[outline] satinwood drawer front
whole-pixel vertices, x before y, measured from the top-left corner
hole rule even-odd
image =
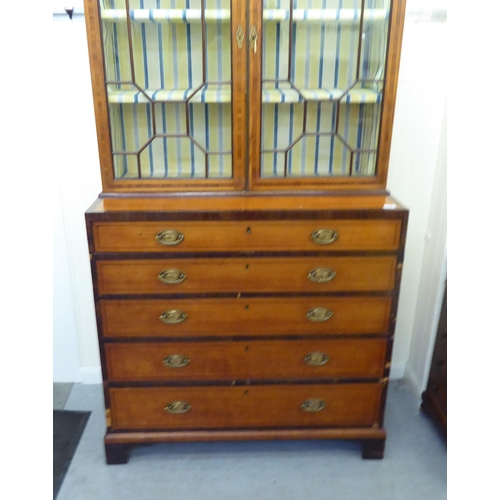
[[[395,250],[399,247],[401,220],[341,220],[280,221],[170,222],[94,222],[94,244],[97,252],[190,252],[283,251],[359,250]]]
[[[299,385],[289,385],[212,387],[128,388],[110,388],[109,392],[114,429],[207,429],[220,428],[295,427],[345,426],[354,427],[367,427],[377,423],[382,387],[382,383],[365,384]]]
[[[103,335],[107,337],[170,337],[191,335],[198,336],[274,335],[283,334],[382,334],[388,332],[391,302],[391,297],[340,297],[317,296],[306,298],[266,298],[155,300],[100,300]]]
[[[109,381],[164,381],[187,380],[230,380],[296,378],[333,378],[340,377],[377,378],[383,376],[387,341],[383,339],[338,339],[340,340],[271,341],[202,342],[196,343],[179,342],[147,343],[112,343],[105,346],[108,374]]]
[[[171,294],[217,292],[260,292],[307,291],[314,292],[337,291],[387,291],[392,289],[394,285],[396,266],[396,256],[382,257],[332,257],[292,258],[233,258],[149,260],[106,260],[97,262],[99,291],[101,295],[112,294],[139,294],[144,293]]]

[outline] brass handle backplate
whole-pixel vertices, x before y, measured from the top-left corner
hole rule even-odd
[[[160,282],[167,284],[179,284],[183,282],[186,278],[186,274],[185,274],[179,269],[172,268],[163,270],[159,273],[157,277]]]
[[[317,398],[311,398],[302,403],[300,407],[303,411],[308,412],[317,412],[321,411],[326,407],[326,403],[324,400]]]
[[[338,232],[332,229],[317,229],[311,233],[311,238],[314,243],[322,245],[330,244],[337,240],[339,236]]]
[[[172,229],[168,229],[160,232],[156,234],[156,239],[160,244],[168,246],[177,245],[181,243],[184,239],[184,235],[180,232]]]
[[[310,281],[317,283],[329,282],[336,276],[336,272],[334,270],[324,267],[317,267],[319,268],[312,269],[307,276]]]
[[[174,354],[164,358],[163,363],[166,366],[172,368],[180,368],[184,367],[189,364],[190,360],[190,359],[183,355],[179,354]]]
[[[303,359],[304,363],[310,366],[320,366],[324,365],[329,361],[329,357],[326,353],[320,352],[311,352],[306,355]]]
[[[164,311],[159,318],[161,321],[167,324],[177,324],[182,322],[186,320],[187,316],[187,314],[180,310],[171,309],[173,310]]]
[[[329,320],[333,315],[333,311],[330,310],[326,308],[320,307],[316,308],[314,308],[309,310],[306,315],[307,319],[313,322],[323,322]]]
[[[190,410],[191,406],[190,404],[184,401],[175,401],[167,404],[167,405],[164,409],[164,411],[170,414],[180,414],[188,412]]]
[[[240,51],[242,49],[245,36],[245,34],[242,26],[238,26],[236,32],[236,36],[237,46]]]

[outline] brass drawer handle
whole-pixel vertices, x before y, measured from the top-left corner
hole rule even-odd
[[[161,321],[167,324],[177,324],[182,322],[186,320],[188,314],[180,310],[171,309],[173,310],[164,311],[159,318]]]
[[[307,319],[313,322],[323,322],[329,320],[333,315],[333,311],[330,310],[326,308],[320,307],[316,308],[314,308],[309,310],[306,315]]]
[[[311,237],[312,241],[317,244],[324,245],[332,243],[337,240],[339,236],[338,232],[332,229],[319,229],[312,232]]]
[[[167,405],[164,409],[164,411],[170,414],[180,414],[188,412],[190,410],[191,406],[190,404],[184,401],[175,401],[167,404]]]
[[[317,398],[313,398],[306,400],[300,407],[303,411],[308,412],[317,412],[321,411],[326,407],[326,403],[324,400]]]
[[[326,353],[320,352],[311,352],[306,355],[303,359],[304,363],[310,366],[320,366],[324,365],[329,361],[329,357]]]
[[[157,277],[160,282],[167,284],[180,284],[185,280],[187,276],[179,269],[172,268],[163,270],[159,273]]]
[[[317,283],[329,282],[336,276],[336,272],[334,270],[324,267],[317,267],[319,268],[312,269],[307,276],[310,281]]]
[[[172,368],[180,368],[184,367],[188,365],[190,361],[190,359],[183,355],[179,354],[174,354],[164,358],[163,363],[166,366]]]
[[[168,246],[180,244],[184,238],[184,236],[181,232],[172,229],[168,229],[160,232],[156,234],[156,239],[160,244]]]

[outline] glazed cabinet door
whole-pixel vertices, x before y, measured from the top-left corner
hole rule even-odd
[[[87,27],[89,40],[94,94],[104,192],[163,190],[220,190],[243,189],[245,180],[245,152],[246,88],[245,1],[237,0],[86,0]]]
[[[249,150],[252,189],[313,188],[336,189],[384,189],[386,178],[399,55],[398,49],[404,11],[404,0],[251,0],[249,25],[255,37],[249,51],[249,69],[250,101],[256,107],[250,111],[250,152]]]

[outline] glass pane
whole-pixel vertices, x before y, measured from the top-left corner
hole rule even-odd
[[[153,136],[153,130],[151,109],[151,105],[147,104],[130,104],[115,104],[110,106],[110,119],[111,139],[113,152],[125,152],[130,153],[139,151]]]
[[[374,175],[376,166],[377,154],[375,153],[367,153],[365,154],[353,154],[352,171],[352,176],[363,176]]]
[[[107,81],[113,152],[136,152],[147,146],[139,155],[140,169],[135,169],[137,177],[154,178],[181,178],[232,177],[232,166],[228,172],[228,163],[232,158],[231,83],[231,0],[100,0],[104,48],[105,70]],[[212,162],[205,158],[205,152],[219,153],[223,160],[217,158],[217,167],[210,167]],[[115,162],[115,176],[126,170]],[[187,149],[176,154],[172,151],[178,144]],[[180,161],[179,166],[174,164],[174,157]]]
[[[139,154],[141,174],[141,178],[204,178],[206,173],[205,155],[201,149],[188,138],[179,137],[175,138],[169,137],[156,138]]]
[[[115,175],[116,179],[128,179],[126,178],[137,179],[138,177],[138,171],[139,171],[137,155],[133,154],[115,154],[113,156],[113,160]]]
[[[262,146],[261,177],[360,176],[372,176],[376,174],[375,163],[379,132],[387,40],[390,0],[263,0],[263,10]],[[277,151],[285,153],[285,168],[277,168]],[[352,156],[357,152],[367,153],[363,157]],[[354,158],[360,167],[353,170]]]
[[[338,133],[349,146],[353,150],[376,150],[378,146],[379,129],[379,125],[381,113],[381,106],[382,92],[380,86],[371,82],[358,84],[348,92],[340,102],[339,113]]]
[[[289,152],[287,177],[318,177],[341,176],[348,176],[350,169],[351,153],[345,145],[337,136],[331,135],[308,135],[301,139]]]
[[[189,113],[190,135],[204,151],[212,153],[231,153],[231,109],[230,105],[218,104],[189,104]]]

